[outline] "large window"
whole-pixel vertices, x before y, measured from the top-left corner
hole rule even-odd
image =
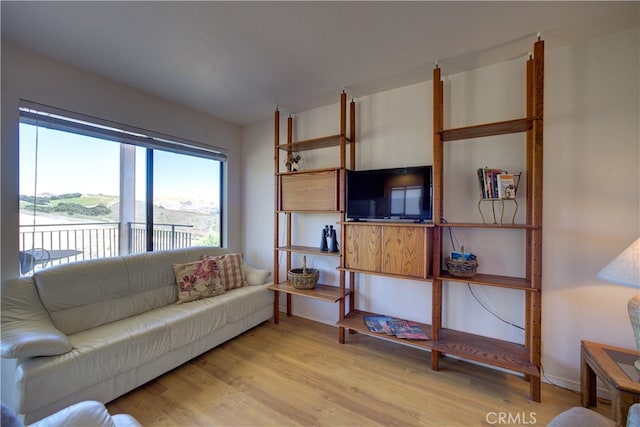
[[[119,127],[102,121],[98,123],[36,108],[30,105],[20,110],[20,255],[21,274],[29,274],[47,266],[79,260],[200,245],[218,246],[222,244],[222,181],[225,158],[224,152],[184,141]]]

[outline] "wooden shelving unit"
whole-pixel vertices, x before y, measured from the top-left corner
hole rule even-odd
[[[433,337],[431,363],[433,369],[438,370],[440,356],[447,354],[499,367],[523,374],[530,383],[530,395],[532,400],[539,402],[541,398],[541,324],[542,178],[544,63],[544,42],[540,40],[534,43],[533,56],[526,62],[526,117],[518,119],[453,129],[443,129],[444,95],[440,69],[436,67],[433,74],[434,217],[433,248],[432,331]],[[506,224],[444,223],[443,200],[445,196],[443,177],[444,161],[444,143],[507,134],[524,132],[526,147],[526,219],[524,224]],[[462,283],[524,291],[525,340],[523,345],[449,329],[442,328],[443,306],[443,286]],[[526,270],[525,278],[483,274],[477,274],[469,279],[453,277],[443,270],[442,230],[448,227],[475,228],[489,229],[498,234],[499,230],[517,229],[522,230],[526,256],[525,262]]]
[[[534,44],[533,55],[526,63],[526,114],[524,118],[444,130],[444,98],[441,71],[437,66],[433,73],[433,224],[378,222],[345,222],[346,147],[350,144],[350,169],[355,169],[355,105],[351,103],[350,138],[346,136],[346,99],[344,93],[341,98],[340,134],[296,142],[291,141],[292,121],[288,121],[288,140],[286,144],[279,144],[279,116],[277,110],[275,121],[275,196],[274,277],[275,281],[274,320],[278,323],[278,293],[287,293],[287,315],[290,315],[291,294],[339,303],[339,342],[344,343],[346,330],[396,342],[431,352],[431,368],[438,371],[440,356],[450,355],[523,374],[530,383],[531,400],[541,401],[541,301],[542,235],[542,185],[544,42],[539,40]],[[443,203],[444,195],[444,143],[460,140],[470,140],[523,132],[526,141],[525,220],[522,224],[488,224],[471,222],[449,223],[444,221]],[[369,331],[362,316],[379,314],[355,310],[356,274],[378,275],[393,278],[432,282],[432,324],[419,324],[425,332],[431,332],[432,340],[408,340]],[[486,286],[524,293],[524,345],[443,327],[443,287],[463,284]],[[519,277],[479,273],[470,278],[453,277],[443,269],[442,231],[453,227],[480,229],[493,233],[509,230],[521,233],[525,248],[525,276]],[[300,291],[279,280],[279,254],[287,253],[287,269],[291,268],[290,253],[330,256],[339,256],[340,286],[319,285],[311,291]],[[317,211],[338,213],[342,245],[340,254],[330,254],[308,246],[293,245],[291,241],[291,214]],[[280,151],[290,152],[340,146],[340,165],[334,169],[296,172],[279,172]],[[301,179],[327,189],[335,195],[327,199],[288,204],[287,199],[294,195]],[[287,243],[279,243],[279,217],[286,214]],[[291,180],[291,185],[282,186],[284,180]],[[345,287],[347,273],[350,287]],[[348,311],[345,303],[349,295]]]
[[[443,84],[439,67],[434,70],[433,130],[434,168],[434,225],[380,223],[342,223],[345,230],[343,263],[340,269],[353,274],[372,274],[405,279],[432,281],[432,325],[422,324],[423,330],[430,330],[433,340],[427,341],[405,340],[370,332],[362,317],[375,314],[352,310],[337,323],[340,328],[398,342],[431,352],[431,367],[435,370],[439,369],[439,358],[446,354],[521,373],[530,383],[531,400],[540,401],[541,351],[541,268],[542,226],[542,155],[544,43],[538,40],[534,46],[534,56],[527,61],[526,97],[527,113],[525,118],[444,130]],[[526,141],[526,221],[521,224],[447,223],[443,220],[444,176],[444,142],[466,140],[524,132]],[[443,327],[443,287],[469,284],[514,290],[524,292],[525,344],[520,344]],[[491,274],[477,274],[470,278],[455,277],[443,270],[442,230],[453,228],[484,229],[497,233],[503,230],[518,230],[522,233],[526,252],[526,277],[514,277]]]
[[[339,271],[339,284],[317,284],[312,290],[297,289],[280,277],[281,262],[279,257],[282,253],[286,254],[285,268],[287,272],[292,268],[291,257],[293,253],[305,255],[340,258],[339,265],[343,265],[343,252],[337,253],[322,251],[317,247],[297,244],[293,244],[292,215],[300,215],[312,213],[324,213],[335,214],[337,222],[345,222],[344,200],[346,172],[347,167],[355,169],[355,102],[351,101],[349,108],[349,135],[347,135],[347,106],[346,95],[343,91],[340,98],[339,134],[299,141],[293,141],[293,120],[290,116],[287,121],[287,143],[280,144],[280,119],[279,110],[274,111],[274,174],[275,180],[274,209],[274,282],[270,289],[274,290],[274,322],[279,324],[279,293],[286,293],[287,303],[286,310],[287,316],[291,316],[292,295],[333,303],[339,303],[339,319],[343,319],[345,314],[345,301],[351,294],[351,289],[346,287],[345,271]],[[293,171],[290,165],[282,172],[281,167],[281,153],[288,155],[294,152],[320,149],[334,147],[338,149],[336,166],[328,168]],[[285,242],[280,242],[281,218],[284,214],[285,220]],[[344,343],[344,330],[340,330],[339,341]],[[344,230],[340,230],[341,234],[340,241],[344,242]],[[353,298],[350,298],[350,306],[353,306]],[[347,164],[347,153],[350,160]]]

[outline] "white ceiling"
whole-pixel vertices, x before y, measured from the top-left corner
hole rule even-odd
[[[430,79],[433,64],[438,60],[444,72],[454,72],[525,55],[540,31],[548,49],[640,25],[640,2],[485,2],[481,1],[461,2],[149,2],[22,2],[0,1],[2,38],[122,83],[241,125],[270,118],[276,105],[285,111],[296,112],[336,102],[339,93],[344,87],[350,96],[357,97]]]

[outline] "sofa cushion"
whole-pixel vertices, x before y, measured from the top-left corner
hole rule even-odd
[[[608,418],[592,410],[582,407],[572,407],[553,418],[547,426],[548,427],[570,427],[577,426],[600,427],[618,427],[619,424]]]
[[[225,326],[227,322],[227,312],[222,301],[217,301],[216,297],[179,305],[173,304],[150,311],[125,319],[74,334],[69,337],[73,346],[73,350],[60,356],[28,359],[18,367],[18,387],[25,387],[18,393],[22,396],[40,396],[40,402],[22,401],[23,409],[28,411],[52,403],[61,396],[70,395],[118,374],[129,371],[169,352],[184,346]],[[49,396],[51,400],[47,402],[45,396]]]
[[[97,401],[82,401],[65,408],[27,427],[48,427],[71,426],[100,427],[118,427],[113,418],[102,403]],[[141,425],[138,423],[132,425]]]
[[[215,296],[224,293],[226,289],[222,286],[218,272],[218,264],[215,258],[209,257],[205,257],[204,259],[189,263],[183,264],[174,264],[173,269],[175,273],[178,290],[178,304]]]
[[[58,356],[31,358],[19,365],[17,371],[17,379],[18,395],[22,397],[20,413],[25,413],[57,401],[62,396],[69,396],[92,385],[158,357],[170,349],[170,337],[168,325],[154,317],[149,317],[147,312],[143,314],[86,330],[69,336],[73,349],[69,352]],[[30,396],[38,396],[35,402]]]
[[[89,260],[55,266],[35,273],[33,277],[41,300],[55,326],[64,333],[68,335],[126,318],[160,307],[175,303],[177,299],[177,291],[172,264],[196,261],[203,255],[218,256],[230,252],[226,249],[214,247],[194,247],[179,250],[154,252],[118,257]]]
[[[55,326],[67,335],[98,326],[137,314],[148,309],[139,307],[135,301],[130,300],[130,291],[128,273],[122,258],[112,258],[96,259],[56,266],[37,272],[33,276],[41,301],[47,310]]]
[[[242,253],[232,253],[216,257],[216,260],[218,265],[220,280],[225,289],[228,290],[244,287],[242,286],[248,286],[242,266],[244,262]]]
[[[228,322],[233,322],[248,316],[256,310],[256,307],[264,307],[273,304],[273,294],[270,292],[265,292],[266,285],[248,286],[232,290],[225,293],[214,298],[214,300],[220,301],[226,307]]]

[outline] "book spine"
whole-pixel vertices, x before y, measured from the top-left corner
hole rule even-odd
[[[478,168],[477,173],[480,190],[481,198],[486,198],[486,195],[484,185],[483,170],[482,168]]]

